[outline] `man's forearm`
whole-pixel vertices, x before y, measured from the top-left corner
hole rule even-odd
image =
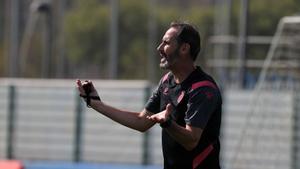
[[[91,102],[91,107],[95,110],[109,118],[123,125],[136,130],[143,132],[153,125],[153,122],[152,122],[145,118],[142,111],[140,114],[139,112],[133,112],[121,110],[111,106],[107,105],[101,101],[93,100]]]
[[[200,139],[202,133],[202,129],[198,128],[191,127],[187,125],[185,128],[179,125],[173,121],[171,125],[167,128],[166,129],[169,134],[172,137],[187,150],[189,150],[189,151],[196,147]]]

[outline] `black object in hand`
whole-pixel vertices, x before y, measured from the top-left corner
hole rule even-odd
[[[84,82],[82,86],[84,90],[86,95],[89,95],[92,91],[92,87],[91,83],[90,83],[87,81],[85,81],[85,84]]]
[[[91,107],[90,105],[91,99],[96,100],[102,101],[101,100],[99,96],[90,96],[90,94],[92,91],[92,83],[91,83],[86,80],[82,85],[83,90],[84,88],[85,94],[86,95],[79,95],[82,97],[86,99],[86,101],[87,107]]]

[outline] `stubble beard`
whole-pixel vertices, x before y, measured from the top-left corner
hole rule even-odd
[[[179,55],[179,49],[178,47],[175,51],[167,56],[166,56],[161,59],[160,66],[161,69],[169,69],[178,61]]]

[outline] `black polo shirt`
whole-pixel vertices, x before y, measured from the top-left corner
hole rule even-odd
[[[171,114],[171,118],[179,125],[185,127],[186,124],[195,127],[201,128],[203,131],[199,143],[192,151],[188,151],[178,143],[163,129],[162,132],[162,142],[164,161],[164,169],[195,169],[193,168],[202,169],[219,169],[219,153],[220,149],[219,138],[221,118],[221,110],[222,100],[220,92],[214,80],[209,75],[202,71],[200,67],[198,67],[181,83],[177,85],[171,72],[165,75],[161,80],[157,88],[153,93],[146,105],[146,110],[147,110],[153,113],[158,113],[165,110],[167,104],[171,103],[173,107],[173,111]]]

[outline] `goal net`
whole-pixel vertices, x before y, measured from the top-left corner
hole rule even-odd
[[[255,87],[253,91],[242,91],[234,96],[226,96],[230,100],[238,95],[239,99],[235,100],[234,104],[238,104],[242,102],[248,104],[240,105],[240,114],[233,115],[234,110],[228,107],[226,112],[230,112],[226,116],[231,116],[229,120],[225,120],[226,125],[230,125],[231,129],[225,132],[225,148],[221,151],[226,151],[224,157],[224,168],[229,169],[291,169],[298,168],[300,156],[299,150],[300,146],[300,129],[298,118],[300,111],[299,98],[298,93],[299,89],[300,71],[300,16],[289,16],[281,19],[279,23],[275,34],[272,40],[267,56],[265,60]]]

